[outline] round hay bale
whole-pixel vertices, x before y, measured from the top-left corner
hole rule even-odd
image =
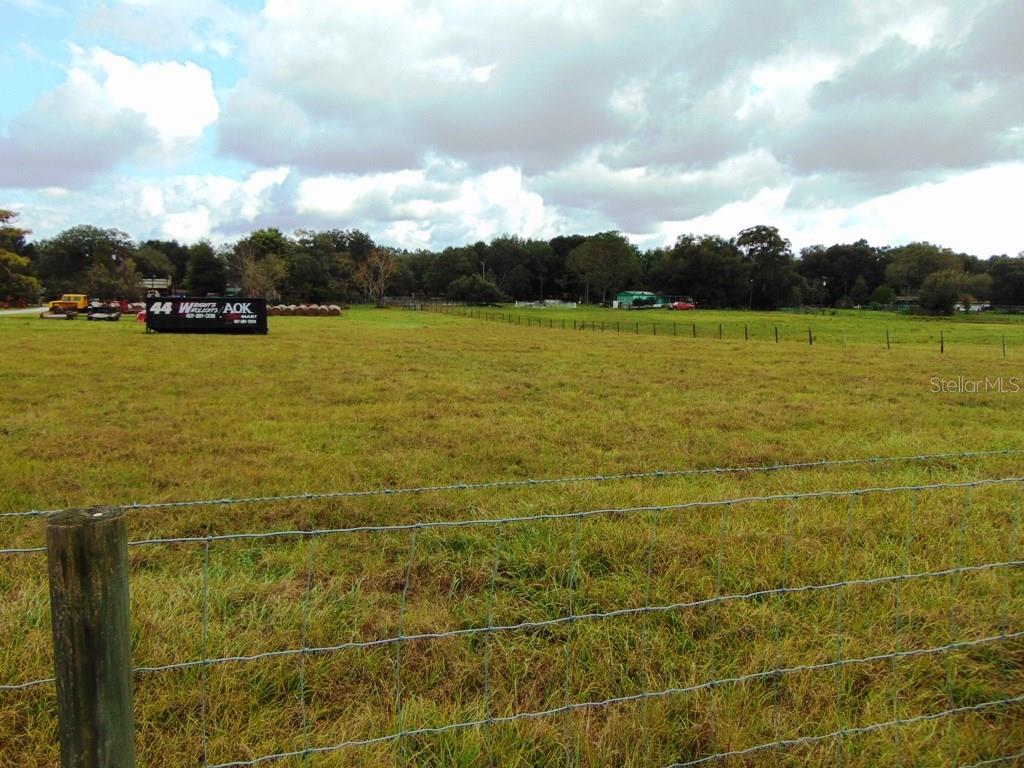
[[[316,308],[317,314],[320,316],[329,316],[329,308],[324,305],[318,305]]]
[[[271,317],[279,315],[279,308],[275,305],[268,305],[267,310],[267,314]]]
[[[294,307],[294,316],[306,316],[307,312],[307,307],[303,304]]]
[[[281,316],[290,316],[294,315],[295,311],[294,305],[285,305],[281,307]]]
[[[340,306],[333,304],[328,306],[328,316],[342,316],[342,310]]]

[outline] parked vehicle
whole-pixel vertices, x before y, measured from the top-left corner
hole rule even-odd
[[[78,313],[77,309],[71,308],[64,308],[56,306],[51,309],[44,310],[40,315],[40,318],[45,319],[73,320],[77,317]]]
[[[114,304],[90,306],[86,316],[87,321],[119,321],[121,316],[120,306]]]
[[[87,295],[83,294],[74,294],[68,293],[63,295],[58,299],[47,303],[47,311],[52,312],[58,309],[63,310],[69,310],[82,311],[87,309],[89,305],[89,299]]]
[[[696,308],[696,303],[692,300],[679,300],[670,304],[668,308],[674,310],[684,311],[695,310]]]

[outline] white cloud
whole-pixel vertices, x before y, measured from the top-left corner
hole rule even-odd
[[[527,189],[523,175],[519,169],[504,167],[466,178],[446,180],[443,176],[453,170],[438,162],[426,169],[360,176],[327,176],[306,178],[298,183],[295,201],[296,212],[355,227],[357,222],[368,222],[384,241],[407,247],[421,247],[436,243],[435,238],[442,237],[464,242],[486,239],[505,232],[529,236],[551,237],[556,233],[554,213],[546,207],[541,195]]]
[[[206,127],[217,121],[219,107],[213,88],[212,76],[209,71],[191,62],[148,62],[140,64],[101,48],[85,49],[71,45],[72,62],[68,72],[69,79],[91,80],[102,92],[112,108],[129,110],[143,115],[149,127],[168,145],[197,139]]]
[[[913,186],[851,206],[798,209],[787,207],[788,186],[765,189],[750,198],[724,205],[710,214],[683,221],[666,221],[660,228],[666,242],[672,242],[678,235],[686,233],[708,233],[731,237],[744,228],[761,223],[777,226],[799,248],[814,244],[852,242],[862,238],[879,245],[895,245],[918,240],[927,240],[983,257],[999,253],[1015,254],[1024,247],[1019,226],[1019,190],[1024,188],[1024,163],[1007,163],[980,170],[951,175],[940,181]]]

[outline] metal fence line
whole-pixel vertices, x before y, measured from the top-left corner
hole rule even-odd
[[[891,584],[1001,569],[1024,567],[1024,560],[1007,561],[963,566],[936,571],[905,573],[843,581],[759,590],[746,593],[719,595],[692,601],[615,609],[602,612],[575,613],[550,619],[518,622],[513,624],[497,624],[410,635],[403,634],[370,640],[346,642],[328,646],[310,646],[251,654],[199,659],[162,665],[144,665],[133,667],[134,673],[156,673],[201,668],[230,663],[249,662],[275,658],[333,653],[348,650],[362,650],[407,642],[445,639],[549,628],[579,622],[664,613],[701,608],[741,601],[836,590],[845,588]],[[0,690],[18,690],[55,682],[52,677],[15,684],[0,685]],[[1004,638],[1009,639],[1024,633],[1008,634]],[[208,586],[204,588],[204,605],[206,600]]]
[[[389,488],[211,499],[110,505],[104,506],[125,511],[232,505],[337,499],[494,489],[596,482],[608,482],[639,479],[661,479],[678,477],[723,474],[755,473],[827,467],[906,462],[922,462],[946,459],[968,459],[999,456],[1024,455],[1024,449],[1001,449],[995,450],[939,453],[898,456],[880,456],[760,465],[725,467],[695,468],[553,478],[539,478],[398,488]],[[68,509],[57,509],[2,512],[0,518],[36,517],[54,515]]]
[[[695,501],[661,505],[595,509],[561,513],[547,513],[497,518],[478,518],[446,521],[442,520],[386,525],[367,525],[306,530],[288,530],[264,532],[243,532],[228,534],[145,539],[128,542],[128,547],[224,541],[255,540],[278,538],[300,538],[306,536],[322,536],[361,533],[393,533],[420,530],[477,527],[575,519],[611,515],[626,515],[642,513],[676,511],[804,499],[843,498],[873,494],[887,494],[937,490],[949,490],[1024,483],[1024,475],[968,481],[914,485],[869,487],[855,489],[789,493],[739,497],[722,500]],[[25,552],[42,551],[42,548],[28,548]],[[0,550],[1,555],[9,550]]]
[[[838,665],[847,666],[877,663],[895,658],[907,658],[941,654],[956,650],[1002,641],[1002,635],[961,641],[934,647],[892,652],[870,656],[766,670],[748,674],[711,680],[689,686],[647,691],[599,700],[576,702],[543,710],[518,712],[514,714],[413,729],[365,739],[351,740],[332,745],[270,754],[255,758],[213,765],[208,768],[239,768],[286,758],[333,752],[348,748],[377,745],[416,736],[436,735],[494,724],[505,724],[560,715],[564,713],[595,709],[614,705],[695,693],[727,685],[736,685],[788,675],[829,670]],[[908,724],[996,706],[1002,706],[1024,702],[1023,695],[988,702],[874,725],[853,727],[836,733],[852,734],[890,726]],[[749,748],[753,751],[796,743],[802,743],[803,739],[789,739]],[[704,763],[719,757],[733,756],[744,753],[736,752],[701,758]],[[802,738],[814,740],[833,738],[834,733],[823,736]],[[1024,637],[1024,631],[1011,634],[1010,639]]]
[[[971,712],[982,711],[993,707],[1024,703],[1024,695],[999,700],[951,708],[938,712],[921,715],[909,718],[897,719],[844,729],[825,734],[786,739],[713,755],[690,761],[670,764],[664,768],[687,768],[734,757],[744,756],[768,749],[797,747],[833,739],[840,739],[850,735],[869,733],[893,727],[901,727]],[[1017,757],[1010,755],[983,761],[965,768],[996,764]]]
[[[385,525],[366,525],[305,530],[297,529],[262,532],[243,532],[197,536],[167,537],[128,541],[128,547],[213,542],[313,537],[361,533],[393,533],[420,530],[491,526],[574,519],[618,514],[623,515],[650,512],[675,511],[803,499],[843,498],[873,494],[886,494],[922,491],[963,489],[1024,483],[1024,475],[968,481],[913,485],[865,487],[856,489],[803,492],[740,497],[730,499],[682,502],[673,504],[595,509],[561,513],[547,513],[497,518],[478,518],[446,521],[442,520]],[[46,547],[0,548],[0,555],[13,554],[30,554],[44,552]]]
[[[753,754],[774,752],[776,762],[782,750],[832,742],[842,760],[846,738],[895,727],[899,749],[902,727],[970,712],[1024,704],[1024,694],[1016,695],[1007,662],[1024,635],[1014,610],[1016,569],[1024,565],[1019,548],[1023,475],[950,482],[772,494],[658,505],[595,509],[490,518],[460,519],[316,529],[214,534],[129,541],[128,546],[195,544],[203,545],[202,620],[202,658],[161,665],[137,665],[129,671],[138,675],[180,670],[197,670],[200,693],[201,762],[205,768],[226,768],[257,765],[287,758],[304,758],[355,747],[394,744],[396,764],[402,765],[411,738],[482,728],[487,732],[494,726],[544,718],[563,718],[565,752],[571,759],[576,749],[570,714],[635,702],[643,707],[642,749],[650,765],[648,705],[650,701],[805,673],[832,672],[836,706],[835,731],[798,737],[784,731],[781,718],[774,719],[774,730],[762,735],[775,740],[670,764],[669,768],[682,768]],[[577,639],[576,622],[635,617],[642,622],[640,642],[646,648],[648,625],[655,615],[711,607],[711,626],[716,628],[719,608],[738,601],[774,599],[774,660],[769,653],[758,666],[772,668],[704,680],[688,686],[651,690],[659,682],[642,673],[633,692],[598,700],[573,700],[573,644]],[[210,553],[213,542],[246,541],[259,542],[272,539],[304,544],[304,586],[301,609],[300,647],[251,654],[210,658],[209,635],[210,605]],[[396,636],[311,647],[308,643],[316,542],[319,537],[358,533],[408,534],[408,554]],[[298,703],[301,709],[301,727],[296,733],[301,747],[210,766],[206,681],[212,666],[288,657],[299,659]],[[493,555],[484,555],[490,571],[486,624],[472,618],[476,626],[406,635],[405,618],[418,536],[423,531],[471,526],[495,531]],[[377,736],[320,746],[312,746],[313,726],[307,714],[307,656],[384,647],[394,650],[394,721],[384,717]],[[541,522],[571,522],[575,524],[567,576],[568,599],[567,614],[546,619],[500,624],[494,622],[494,591],[505,539],[514,525]],[[474,702],[459,709],[473,719],[407,729],[408,697],[403,695],[405,643],[481,636],[483,640],[484,694],[482,709]],[[624,520],[635,514],[649,515],[644,605],[579,613],[577,590],[577,542],[584,519],[603,516]],[[651,587],[652,553],[660,513],[718,507],[720,514],[714,595],[686,602],[654,604]],[[538,630],[566,626],[565,635],[551,635],[551,643],[562,643],[565,666],[564,692],[556,691],[539,702],[510,703],[505,715],[497,715],[489,691],[491,643],[498,633]],[[895,677],[902,659],[945,655],[934,662],[945,667],[945,687],[936,684],[933,692],[947,698],[945,711],[901,716],[897,687],[893,687],[891,720],[888,704],[869,717],[880,721],[858,726],[851,702],[841,694],[842,670],[859,665],[885,663]],[[728,519],[733,507],[746,504],[778,504],[764,508],[772,516],[779,515],[780,560],[781,575],[767,580],[772,587],[740,593],[722,594],[721,569]],[[833,535],[841,548],[837,581],[795,584],[790,574],[794,529],[800,510],[797,502],[806,499],[845,499],[846,507],[844,534]],[[893,560],[890,574],[849,579],[850,550],[859,541],[853,534],[854,511],[862,496],[907,493],[912,507],[905,529],[894,533],[902,559]],[[788,595],[835,594],[834,642],[816,644],[799,654],[807,663],[785,667],[781,647],[781,619]],[[867,647],[849,646],[843,654],[844,615],[848,589],[892,584],[895,616],[891,621],[893,636],[886,652],[862,657],[856,654],[879,649],[869,640]],[[950,532],[937,563],[942,570],[910,572],[910,554],[921,491],[962,490],[962,510],[950,510]],[[918,648],[901,635],[901,588],[904,583],[926,579],[946,579],[947,621],[936,638],[921,639]],[[993,674],[1004,683],[997,693],[1008,697],[960,707],[952,686],[955,665],[963,663],[956,651],[992,644],[1003,644],[1005,649],[993,657]],[[1015,485],[1012,503],[1000,505],[997,518],[1005,538],[993,551],[985,550],[986,562],[966,563],[966,546],[971,527],[976,527],[972,503],[974,488]],[[974,628],[962,621],[961,576],[992,571],[991,583],[1003,585],[992,593],[998,627]],[[810,462],[804,466],[905,460],[925,460],[928,456]],[[53,677],[0,686],[0,692],[25,690],[54,683]],[[1021,745],[1005,730],[990,748],[1007,754]],[[976,768],[1013,761],[1024,753],[987,758],[964,768]],[[705,474],[724,471],[760,471],[766,468],[714,468],[706,470],[680,470],[685,474]],[[1024,451],[1010,450],[967,454],[933,454],[930,458],[972,455],[1009,455]],[[45,552],[44,547],[0,549],[0,555]],[[572,482],[572,477],[545,481],[507,481],[520,485]],[[702,751],[731,746],[719,742],[716,734]],[[716,733],[714,702],[710,702],[711,733]],[[998,628],[998,633],[967,639],[962,634],[986,633]],[[606,693],[622,693],[622,683],[606,687]],[[942,638],[947,643],[925,648],[922,643]],[[362,495],[386,495],[389,491],[350,492]],[[561,705],[532,711],[527,707],[557,703]],[[494,764],[493,746],[488,738],[487,753]],[[808,509],[806,518],[812,523],[818,518]],[[763,641],[773,642],[770,627]],[[766,469],[789,468],[797,465],[780,465]],[[656,477],[664,473],[644,473],[644,477]],[[711,657],[719,653],[713,640]],[[977,748],[972,758],[986,753]],[[210,502],[182,502],[192,506]],[[705,674],[714,675],[718,668],[713,667]],[[129,659],[121,669],[132,667]],[[454,489],[466,486],[435,486]],[[306,495],[280,498],[311,498]],[[794,726],[795,734],[805,728]],[[403,489],[415,493],[424,489]],[[836,578],[830,571],[825,578]]]
[[[961,768],[983,768],[986,766],[1001,765],[1013,761],[1024,759],[1024,750],[1013,754],[1008,754],[997,757],[987,759],[968,765],[959,766]]]

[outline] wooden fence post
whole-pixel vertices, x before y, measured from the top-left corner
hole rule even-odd
[[[123,510],[91,508],[57,513],[47,521],[46,539],[58,715],[58,729],[62,768],[135,768],[135,753],[127,549],[127,536]]]

